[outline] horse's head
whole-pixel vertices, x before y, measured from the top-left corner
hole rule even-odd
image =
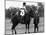
[[[31,6],[27,6],[26,8],[27,12],[27,14],[31,16],[32,17],[34,17],[34,11],[32,7]]]

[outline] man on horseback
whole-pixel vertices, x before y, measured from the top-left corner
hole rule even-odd
[[[26,28],[26,32],[25,32],[26,34],[28,30],[28,33],[30,33],[29,30],[30,18],[29,10],[27,10],[26,6],[27,8],[27,6],[25,2],[23,3],[23,7],[25,11],[23,12],[25,12],[24,21]],[[29,9],[29,8],[28,7],[28,9]]]

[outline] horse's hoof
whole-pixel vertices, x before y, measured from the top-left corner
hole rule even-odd
[[[35,31],[34,33],[36,33]]]
[[[29,31],[28,33],[30,33]]]
[[[15,33],[16,35],[16,32]]]
[[[25,33],[26,35],[26,32]]]

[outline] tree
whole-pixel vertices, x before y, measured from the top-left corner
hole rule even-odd
[[[11,13],[9,9],[5,9],[5,17],[7,18],[11,18],[11,14],[10,16]]]
[[[38,3],[38,7],[39,5],[40,7],[38,10],[41,17],[45,16],[44,15],[44,5],[42,3]]]

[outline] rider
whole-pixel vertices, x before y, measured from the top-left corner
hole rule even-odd
[[[26,3],[24,1],[23,6],[23,7],[27,13],[26,7]]]
[[[20,15],[23,17],[25,15],[26,7],[26,3],[24,1],[22,8],[19,10],[21,11]],[[23,19],[21,21],[24,19],[20,18]]]
[[[26,7],[26,3],[24,2],[22,7],[21,10],[21,14],[19,15],[24,16],[25,15]]]

